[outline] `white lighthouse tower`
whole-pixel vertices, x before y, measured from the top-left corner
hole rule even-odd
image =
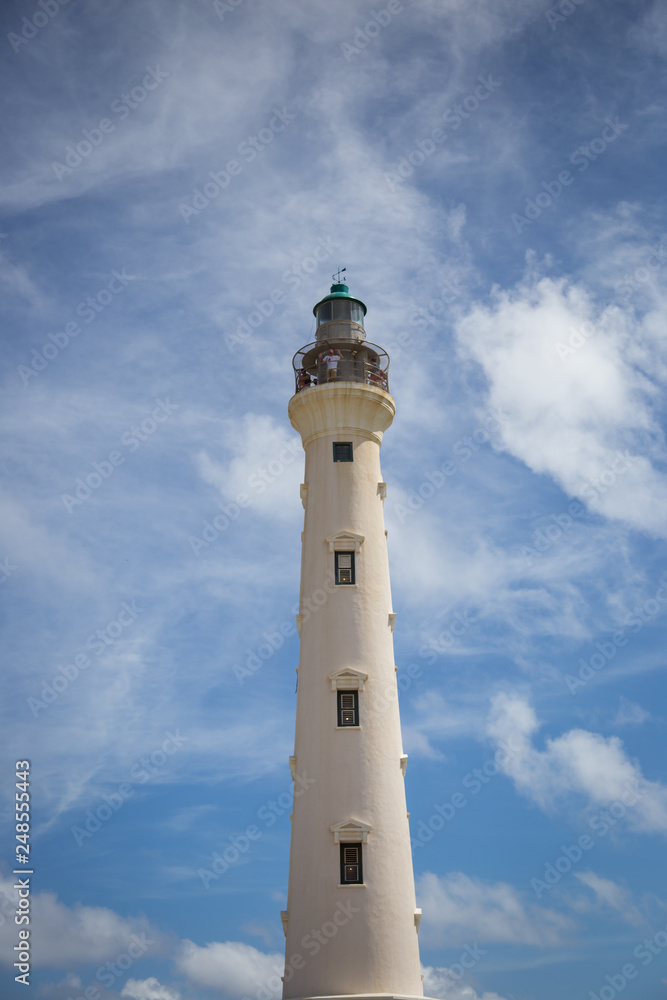
[[[317,340],[295,354],[296,391],[289,404],[290,421],[300,434],[305,452],[305,474],[301,492],[305,515],[302,549],[299,626],[300,640],[295,746],[289,766],[296,781],[292,827],[287,910],[281,914],[287,941],[283,998],[423,997],[417,936],[421,911],[416,906],[404,781],[407,759],[402,746],[392,632],[394,626],[383,510],[386,489],[379,465],[383,432],[390,426],[396,409],[388,388],[388,357],[382,349],[366,341],[364,326],[366,307],[339,279],[329,294],[314,307]]]

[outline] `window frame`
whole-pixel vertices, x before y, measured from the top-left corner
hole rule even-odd
[[[349,299],[342,298],[332,299],[332,322],[350,322],[351,318],[351,303]]]
[[[351,321],[358,325],[363,327],[364,323],[364,313],[363,308],[360,303],[351,302]]]
[[[359,728],[359,701],[358,690],[348,689],[337,690],[337,728]],[[344,708],[342,702],[345,695],[353,697],[353,705],[352,709]],[[353,722],[348,722],[343,721],[343,712],[353,712]]]
[[[340,882],[341,886],[346,885],[363,885],[363,858],[362,843],[358,842],[348,843],[340,843]],[[351,848],[357,848],[357,854],[358,878],[353,880],[345,878],[345,868],[350,866],[345,864],[345,851]]]
[[[353,453],[353,443],[345,441],[335,441],[332,443],[333,457],[333,463],[348,462],[353,462],[354,458]],[[343,446],[349,449],[349,457],[345,458],[341,458],[337,457],[337,448],[341,447]]]
[[[321,304],[318,309],[318,326],[332,321],[332,306],[330,300]]]
[[[334,581],[336,586],[356,586],[355,551],[335,551],[334,568]],[[339,566],[339,560],[340,556],[350,556],[350,573],[351,579],[348,581],[341,581],[339,577],[341,570]],[[343,570],[347,571],[348,567],[342,567]]]

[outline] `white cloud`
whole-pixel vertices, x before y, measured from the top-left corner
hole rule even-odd
[[[504,1000],[496,993],[485,992],[479,995],[472,987],[457,980],[456,976],[447,968],[423,967],[424,980],[423,981],[424,995],[439,1000]]]
[[[76,905],[70,907],[59,901],[56,895],[50,892],[37,892],[32,895],[33,931],[35,950],[43,964],[60,967],[86,962],[101,962],[128,954],[133,958],[158,952],[162,946],[161,934],[153,929],[144,917],[124,918],[107,908]],[[12,947],[16,943],[14,922],[6,921],[0,927],[0,941],[3,947],[0,953],[7,957],[3,960],[11,964]],[[0,895],[4,913],[10,905],[12,913],[16,906],[15,879],[0,879]]]
[[[115,181],[138,176],[156,178],[182,163],[191,168],[197,158],[210,159],[209,169],[220,169],[246,134],[248,120],[257,121],[257,107],[269,107],[283,98],[281,75],[290,56],[291,40],[289,35],[264,24],[273,11],[267,7],[262,23],[242,42],[234,31],[223,30],[211,4],[210,20],[215,27],[195,19],[168,26],[155,4],[147,4],[142,13],[153,31],[145,28],[147,37],[157,32],[166,46],[147,47],[141,57],[127,44],[113,55],[116,68],[85,106],[66,100],[49,115],[44,108],[36,112],[23,183],[8,163],[0,199],[11,208],[41,205],[57,199],[79,196]],[[67,144],[80,140],[82,126],[90,126],[106,113],[113,122],[113,132],[79,165],[65,175],[53,169],[52,163],[65,161]],[[129,116],[121,117],[111,109],[119,97],[143,78],[146,59],[166,77]],[[172,46],[187,39],[197,57],[183,61],[171,57]],[[249,51],[260,56],[256,74],[249,80],[247,70]],[[220,59],[224,59],[226,86],[219,87]],[[109,30],[107,43],[110,52],[119,39]],[[185,196],[194,185],[181,181]],[[227,140],[221,151],[221,122]],[[56,19],[55,28],[64,26],[61,18]]]
[[[185,807],[176,811],[164,824],[169,829],[179,832],[183,832],[197,827],[201,823],[206,822],[210,819],[210,815],[216,811],[216,806],[209,803],[201,805]]]
[[[634,41],[637,47],[646,49],[650,53],[657,52],[663,55],[667,54],[667,18],[664,11],[660,4],[655,4],[652,8],[648,9],[643,18],[629,33],[630,40]]]
[[[528,669],[533,669],[536,636],[566,636],[581,641],[593,632],[615,627],[639,598],[638,576],[621,576],[618,569],[632,561],[629,529],[617,522],[592,522],[583,505],[577,504],[582,517],[564,516],[570,502],[565,498],[535,501],[539,505],[529,520],[495,517],[489,496],[497,496],[497,510],[506,504],[506,457],[495,455],[488,443],[467,465],[462,465],[453,479],[406,516],[398,503],[405,505],[409,495],[392,485],[385,505],[393,579],[401,601],[416,611],[424,624],[414,638],[434,663],[433,649],[441,632],[449,646],[440,645],[441,662],[451,655],[476,654],[494,644],[504,650],[512,643],[514,653],[530,644],[531,652],[524,658]],[[415,494],[430,472],[451,455],[451,448],[443,453],[433,441],[430,462],[408,482]],[[528,469],[513,488],[528,495],[525,502],[530,505],[538,487]],[[462,612],[477,619],[453,642],[447,631]],[[468,488],[470,477],[479,477],[485,486],[477,496]],[[403,469],[414,470],[414,463],[406,448]]]
[[[275,925],[268,923],[264,923],[257,921],[248,921],[240,926],[239,930],[243,932],[244,934],[262,939],[266,947],[269,948],[274,945],[277,937]]]
[[[2,551],[11,553],[11,561],[20,577],[26,571],[30,572],[32,579],[39,579],[39,585],[44,586],[45,582],[57,581],[57,586],[78,589],[94,589],[97,583],[93,566],[89,556],[75,543],[68,540],[64,531],[47,527],[39,518],[7,493],[1,492],[0,497],[0,544]]]
[[[30,276],[26,268],[22,266],[14,264],[4,252],[0,252],[0,285],[6,293],[21,296],[34,310],[37,306],[41,309],[46,308],[47,302],[38,285]]]
[[[523,900],[515,888],[506,883],[500,882],[490,885],[459,872],[454,872],[442,877],[427,872],[417,880],[417,893],[424,915],[422,925],[421,938],[428,947],[439,947],[446,941],[449,946],[458,946],[472,941],[489,942],[505,942],[543,947],[557,945],[571,925],[569,920],[553,911]]]
[[[198,946],[191,941],[185,939],[177,956],[177,966],[194,984],[216,990],[225,996],[236,996],[254,993],[260,985],[277,997],[281,996],[282,988],[281,976],[284,970],[284,956],[280,954],[266,954],[251,946],[238,942],[211,942],[202,947]]]
[[[232,456],[226,465],[212,458],[204,451],[198,455],[198,470],[204,481],[217,487],[228,504],[237,500],[240,494],[246,494],[248,506],[279,519],[291,519],[297,515],[299,507],[295,502],[302,476],[303,452],[300,439],[288,430],[284,423],[278,424],[271,416],[249,413],[239,421],[226,421],[225,439]]]
[[[402,729],[404,745],[409,748],[411,754],[427,759],[441,761],[445,761],[446,757],[438,748],[433,746],[427,735],[419,725],[402,725]]]
[[[648,350],[650,342],[630,312],[612,304],[600,310],[585,288],[564,279],[554,280],[532,271],[513,291],[494,290],[492,305],[476,305],[456,326],[461,354],[478,362],[488,379],[489,404],[506,415],[500,431],[503,448],[526,463],[534,472],[549,475],[567,492],[582,499],[593,512],[625,522],[640,530],[667,537],[667,478],[652,465],[665,459],[662,437],[651,409],[658,392],[655,382],[634,363],[638,340]],[[570,348],[571,337],[580,347]]]
[[[613,725],[617,726],[638,725],[642,724],[651,717],[650,713],[643,708],[638,704],[630,701],[624,697],[621,697],[619,707],[616,715],[613,720]]]
[[[121,992],[121,997],[126,997],[132,1000],[181,1000],[181,994],[177,989],[161,985],[155,977],[150,977],[144,980],[128,979]]]
[[[546,750],[540,751],[533,746],[532,739],[539,726],[535,711],[522,696],[500,693],[494,697],[487,725],[488,735],[497,743],[508,741],[520,748],[500,766],[512,778],[518,790],[546,810],[552,810],[565,799],[570,800],[574,795],[585,796],[589,805],[607,805],[615,802],[626,803],[628,825],[638,831],[667,833],[667,789],[658,782],[646,781],[640,767],[628,759],[618,737],[605,738],[598,734],[579,729],[570,730],[558,738],[546,740]]]
[[[592,890],[596,899],[605,906],[619,912],[624,920],[634,925],[642,924],[644,920],[636,907],[632,903],[629,891],[611,880],[602,877],[589,870],[584,872],[574,872],[575,877],[582,883]]]

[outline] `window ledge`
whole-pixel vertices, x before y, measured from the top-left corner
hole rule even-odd
[[[363,727],[359,726],[336,726],[335,729],[338,730],[346,730],[361,731]]]
[[[337,887],[342,888],[350,889],[351,888],[367,888],[367,884],[363,883],[339,883]]]

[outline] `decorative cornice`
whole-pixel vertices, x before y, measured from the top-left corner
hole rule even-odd
[[[345,668],[337,672],[328,675],[332,690],[356,690],[363,691],[365,682],[369,675],[351,668]]]
[[[365,536],[349,531],[344,531],[328,537],[325,540],[329,547],[330,552],[346,550],[352,547],[357,554],[360,550],[362,545],[365,540]]]
[[[330,829],[334,836],[334,844],[360,842],[367,843],[368,835],[371,829],[370,825],[354,819],[350,818],[342,822],[332,825]]]

